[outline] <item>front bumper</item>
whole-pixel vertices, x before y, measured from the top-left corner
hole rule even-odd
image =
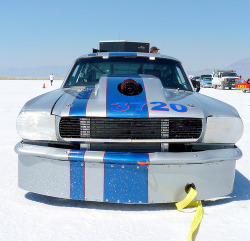
[[[233,88],[235,88],[235,81],[224,81],[223,84],[224,82],[224,87]]]
[[[240,149],[236,147],[221,149],[192,152],[182,152],[178,153],[170,152],[148,153],[129,153],[109,152],[66,149],[26,144],[20,142],[16,145],[15,149],[18,154],[18,184],[20,188],[32,192],[50,196],[71,199],[102,202],[123,203],[162,203],[177,202],[183,199],[186,195],[185,188],[187,184],[194,184],[198,194],[196,200],[202,200],[227,195],[232,192],[234,180],[236,160],[242,156]]]

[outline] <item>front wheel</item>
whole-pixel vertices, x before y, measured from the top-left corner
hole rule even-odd
[[[242,90],[243,93],[246,93],[246,90]]]

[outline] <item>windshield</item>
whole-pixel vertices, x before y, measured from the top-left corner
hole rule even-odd
[[[238,77],[238,75],[236,73],[232,72],[224,72],[223,74],[222,72],[222,77]]]
[[[102,57],[97,57],[93,58],[86,58],[78,60],[74,66],[65,83],[63,87],[82,86],[93,86],[98,83],[101,76],[105,74],[141,74],[152,75],[157,77],[161,80],[163,87],[168,88],[180,89],[184,90],[188,90],[192,91],[190,84],[182,68],[180,63],[176,61],[163,59],[149,60],[148,58],[144,58],[136,57],[138,58],[124,57],[111,57],[107,59],[103,59]]]
[[[212,78],[212,75],[201,75],[200,79],[207,78]]]

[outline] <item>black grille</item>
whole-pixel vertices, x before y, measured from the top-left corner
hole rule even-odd
[[[161,152],[161,143],[151,143],[153,142],[149,143],[111,143],[113,144],[107,143],[94,143],[90,144],[90,150],[95,151],[117,152],[145,152],[146,149],[148,153],[149,152]]]
[[[62,117],[60,121],[59,130],[62,138],[86,138],[109,139],[196,139],[200,137],[202,130],[202,120],[197,118],[147,118],[149,119],[141,118],[136,119],[122,118],[96,118],[74,117]]]
[[[232,86],[234,87],[235,85],[235,79],[230,78],[225,80],[228,80],[225,82],[225,86],[233,87]]]

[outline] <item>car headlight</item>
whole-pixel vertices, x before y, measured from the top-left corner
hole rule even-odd
[[[206,129],[204,137],[202,142],[205,143],[231,143],[233,144],[237,142],[241,137],[243,133],[243,124],[241,119],[236,117],[208,117],[207,120]]]
[[[54,115],[50,115],[50,113],[40,112],[25,111],[21,111],[17,119],[17,129],[18,133],[23,139],[34,140],[47,140],[51,141],[53,140],[57,140],[56,136],[55,123],[55,117]]]

